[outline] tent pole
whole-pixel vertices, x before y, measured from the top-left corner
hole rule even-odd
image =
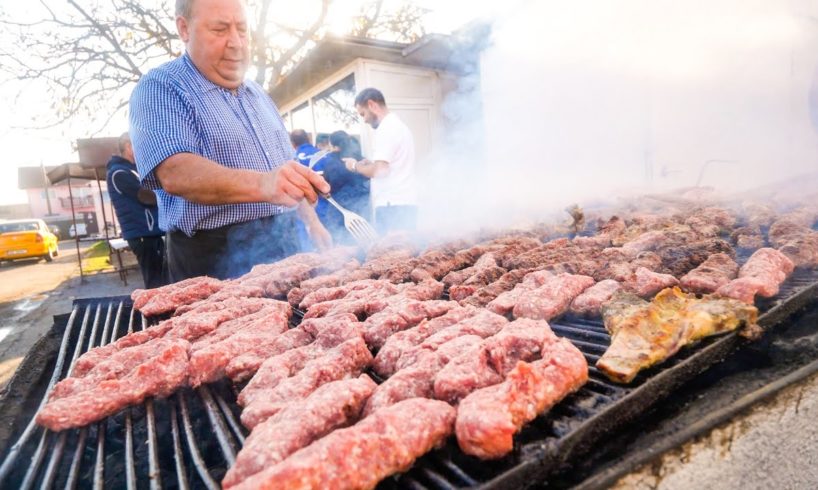
[[[107,244],[109,244],[110,240],[107,224],[107,218],[105,208],[103,195],[99,178],[98,170],[95,166],[94,171],[99,192],[100,200],[100,207],[102,211],[103,217],[103,222],[104,232]]]
[[[80,251],[79,240],[79,230],[77,225],[75,209],[71,181],[70,173],[70,169],[67,177],[68,183],[69,196],[71,205],[72,216],[72,220],[74,228],[75,240],[77,255],[79,266],[81,278],[81,283],[85,282],[83,270],[82,265],[82,259]]]

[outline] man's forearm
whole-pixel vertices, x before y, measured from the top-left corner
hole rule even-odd
[[[264,194],[265,173],[248,170],[227,168],[200,156],[189,153],[180,153],[170,157],[158,166],[155,171],[161,185],[166,192],[200,204],[230,204],[267,201],[269,197]]]
[[[307,203],[303,201],[296,209],[297,214],[299,218],[304,224],[308,229],[315,226],[321,223],[314,208]]]
[[[384,175],[389,172],[388,162],[382,161],[371,161],[366,159],[355,162],[354,169],[348,167],[350,170],[358,173],[370,179],[376,176]]]
[[[314,208],[303,200],[299,205],[296,210],[299,217],[304,224],[310,237],[317,249],[322,250],[332,247],[332,239],[330,234],[320,221]]]

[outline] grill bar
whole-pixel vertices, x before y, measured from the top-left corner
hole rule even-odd
[[[128,490],[134,490],[136,487],[136,482],[135,465],[133,451],[133,432],[132,411],[129,407],[125,412],[125,432],[126,450],[125,454],[126,462],[126,480]],[[129,317],[127,332],[129,334],[133,332],[134,311],[131,309]],[[121,309],[118,313],[121,313]]]
[[[208,417],[214,430],[222,453],[230,467],[235,463],[235,459],[238,449],[229,434],[223,418],[220,416],[220,412],[215,403],[208,387],[203,385],[196,389],[196,390],[205,404]]]
[[[66,442],[68,432],[64,431],[59,434],[57,443],[52,453],[46,470],[41,489],[51,488],[55,479],[57,466],[62,457]],[[84,344],[85,334],[91,309],[87,308],[84,316],[82,325],[79,334],[79,339],[76,344],[66,376],[70,376],[73,371],[76,362],[82,350]],[[101,305],[98,305],[95,312],[94,321],[92,325],[91,332],[95,332],[98,327],[101,309]],[[89,339],[89,349],[91,342]]]
[[[74,455],[71,459],[71,465],[65,483],[65,490],[73,490],[77,485],[79,479],[80,465],[82,461],[82,456],[88,437],[88,427],[82,427],[79,432],[77,446],[74,450]],[[95,320],[88,339],[88,351],[97,345],[95,344],[99,327],[99,321]],[[105,324],[103,327],[103,335],[99,345],[105,344],[105,335],[111,322],[111,303],[105,311]],[[98,428],[100,424],[95,424]]]
[[[202,481],[209,490],[218,490],[220,487],[216,481],[211,477],[206,464],[200,452],[194,436],[188,408],[187,398],[185,394],[179,393],[176,397],[180,404],[183,426],[189,450],[197,471]]]
[[[87,428],[85,427],[80,429],[77,446],[75,450],[65,487],[66,490],[73,490],[76,486],[78,480],[81,456],[85,447],[87,436]]]
[[[74,322],[79,308],[75,305],[69,318],[62,340],[53,374],[37,410],[39,411],[45,403],[48,395],[58,379],[64,363],[66,353],[68,349],[68,341],[74,327]],[[23,446],[28,440],[37,428],[33,417],[18,440],[11,448],[5,460],[0,467],[0,481],[5,480],[13,468],[13,465],[17,458]]]
[[[62,457],[63,451],[64,451],[67,437],[67,432],[63,431],[59,435],[57,442],[52,452],[40,489],[45,490],[51,488],[55,479],[57,466]]]
[[[150,399],[145,402],[148,442],[148,448],[149,476],[151,490],[157,490],[162,488],[161,479],[161,472],[158,461],[157,444],[156,425],[153,401],[154,400]],[[133,325],[136,314],[135,310],[131,309],[128,334],[134,331]],[[139,314],[141,330],[146,330],[148,323],[144,315]]]
[[[94,486],[95,490],[102,490],[105,484],[104,477],[105,443],[105,435],[107,431],[107,420],[104,420],[97,424],[97,448],[94,475]],[[100,342],[100,346],[105,345],[114,341],[116,337],[123,304],[120,301],[112,326],[110,321],[113,306],[113,302],[109,306],[106,318],[106,323],[102,333],[102,338]]]
[[[218,393],[213,393],[213,397],[214,397],[234,435],[243,446],[245,439],[245,437],[239,423],[236,419],[226,402]]]
[[[104,420],[97,425],[97,447],[94,474],[94,490],[102,490],[104,487],[104,465],[103,467],[105,450],[105,433],[107,429],[107,420]]]
[[[125,467],[126,471],[126,482],[128,490],[133,490],[136,486],[136,482],[135,467],[133,455],[133,433],[131,413],[131,409],[129,407],[125,412],[125,459],[126,463]]]
[[[157,443],[156,426],[153,399],[146,400],[146,412],[148,431],[149,471],[150,487],[153,490],[157,490],[162,488],[161,471],[159,467],[157,448]]]
[[[461,481],[466,485],[471,486],[477,485],[479,483],[470,477],[459,467],[455,464],[448,458],[439,458],[437,461],[453,474]]]
[[[44,429],[41,439],[26,475],[23,481],[22,488],[27,489],[31,488],[34,483],[37,472],[45,456],[44,451],[47,446],[46,441],[49,431]],[[90,313],[90,308],[87,308],[84,314],[78,338],[81,339],[76,344],[69,366],[66,376],[70,375],[74,364],[79,355],[82,345],[82,340],[87,329]],[[66,433],[59,435],[57,448],[51,452],[51,457],[47,469],[44,483],[53,478],[53,472],[57,462],[61,456],[65,441]],[[62,365],[58,371],[55,366],[55,373],[62,370]]]
[[[181,442],[179,434],[178,419],[176,405],[174,402],[170,402],[171,428],[174,450],[174,459],[177,475],[177,483],[180,489],[186,490],[189,488],[188,484],[188,480],[185,468],[184,458],[182,453]]]
[[[36,477],[36,472],[42,462],[44,455],[44,450],[49,432],[43,429],[35,454],[32,459],[32,463],[28,469],[21,485],[21,490],[27,490],[31,488],[34,482],[34,478]]]

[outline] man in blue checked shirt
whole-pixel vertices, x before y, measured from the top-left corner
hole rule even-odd
[[[244,2],[240,0],[176,0],[176,26],[187,50],[184,55],[151,71],[140,80],[130,99],[130,132],[143,185],[156,191],[160,212],[160,227],[167,231],[167,264],[171,282],[201,275],[223,278],[239,276],[256,264],[274,261],[296,252],[298,246],[294,223],[296,210],[319,249],[331,246],[331,239],[310,205],[317,201],[317,192],[329,192],[329,185],[320,175],[293,161],[289,136],[274,104],[258,84],[244,78],[249,62],[248,30]]]

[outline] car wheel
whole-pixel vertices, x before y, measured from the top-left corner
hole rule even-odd
[[[52,249],[49,249],[47,254],[44,257],[47,262],[52,262],[55,256],[56,255]]]

